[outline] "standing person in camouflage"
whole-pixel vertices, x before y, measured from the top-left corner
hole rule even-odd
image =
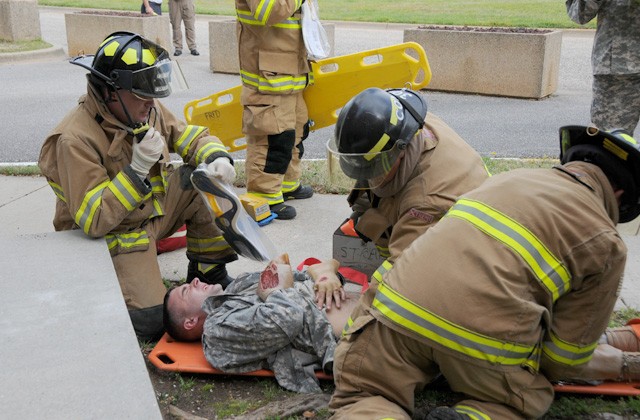
[[[321,368],[328,373],[332,372],[333,356],[337,338],[358,298],[345,293],[341,279],[337,274],[338,263],[334,260],[313,265],[303,272],[293,272],[287,262],[280,259],[272,261],[263,272],[248,273],[240,276],[223,292],[219,286],[205,284],[196,280],[169,290],[165,297],[165,327],[172,338],[182,341],[193,341],[202,338],[204,354],[210,364],[220,370],[232,373],[242,373],[266,368],[273,371],[279,384],[289,390],[299,392],[321,392],[313,370]],[[264,285],[273,281],[268,288]]]
[[[640,0],[566,0],[567,15],[576,23],[585,24],[597,16],[597,27],[592,54],[593,79],[593,95],[591,109],[591,120],[598,128],[606,130],[622,128],[632,136],[640,118]]]

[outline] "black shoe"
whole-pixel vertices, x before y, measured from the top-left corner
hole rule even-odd
[[[305,199],[313,197],[313,190],[310,186],[306,185],[300,185],[297,189],[287,193],[283,193],[283,197],[285,200],[298,199]]]
[[[471,418],[464,414],[460,413],[449,407],[438,407],[431,411],[430,411],[425,420],[468,420]]]
[[[180,56],[182,54],[182,50],[178,49],[177,48],[174,52],[174,56]]]
[[[191,55],[195,56],[199,56],[201,54],[195,49],[193,49],[190,51]]]
[[[190,283],[196,276],[201,282],[209,284],[220,284],[224,289],[234,280],[232,277],[228,276],[225,264],[219,264],[204,273],[198,269],[198,262],[189,260],[187,277],[186,282]]]
[[[290,220],[295,218],[297,213],[294,207],[286,205],[283,202],[278,204],[272,205],[269,206],[272,213],[277,214],[277,219],[284,220]]]

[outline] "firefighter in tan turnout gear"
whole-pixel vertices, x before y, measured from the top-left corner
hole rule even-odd
[[[300,162],[304,151],[302,140],[308,135],[308,112],[303,97],[303,91],[312,77],[302,36],[300,7],[303,0],[236,0],[237,28],[240,72],[242,83],[241,102],[243,106],[242,129],[247,141],[246,172],[248,192],[267,199],[272,213],[276,213],[279,219],[286,220],[296,217],[296,208],[284,203],[285,200],[310,198],[313,194],[311,187],[300,184],[301,170]]]
[[[335,353],[334,374],[336,389],[329,406],[337,418],[361,419],[382,418],[409,419],[414,409],[414,393],[441,373],[454,391],[462,393],[467,397],[452,407],[439,407],[428,414],[428,419],[495,419],[538,418],[545,414],[554,399],[552,380],[583,376],[609,320],[621,285],[627,250],[615,227],[618,222],[629,222],[640,214],[640,147],[630,135],[579,126],[561,127],[561,165],[548,169],[519,169],[495,175],[459,199],[441,221],[414,242],[360,300],[360,305],[354,310]]]
[[[42,146],[38,164],[57,197],[54,224],[56,230],[80,229],[90,238],[105,237],[136,334],[143,339],[152,339],[162,333],[162,304],[165,291],[157,260],[156,241],[170,235],[186,223],[187,229],[188,282],[196,276],[205,282],[227,285],[230,280],[224,264],[238,258],[211,219],[210,213],[190,183],[188,169],[204,162],[211,173],[231,183],[235,177],[233,162],[225,147],[203,127],[188,125],[179,120],[157,100],[185,84],[181,72],[163,48],[135,34],[118,31],[105,39],[94,56],[81,56],[70,61],[89,70],[87,93],[80,98],[78,104],[51,133]],[[168,164],[171,152],[180,155],[186,165],[174,171]]]
[[[427,111],[427,102],[418,92],[406,89],[389,89],[369,88],[354,97],[341,109],[335,128],[335,137],[326,144],[330,152],[337,157],[344,174],[358,181],[347,199],[353,211],[351,216],[356,232],[364,241],[374,241],[380,254],[389,263],[393,263],[412,242],[440,220],[460,195],[480,185],[489,175],[481,158],[465,141],[440,119]],[[383,265],[373,276],[378,278],[385,269]]]

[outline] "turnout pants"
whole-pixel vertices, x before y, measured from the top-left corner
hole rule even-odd
[[[243,128],[247,141],[246,174],[248,192],[265,197],[271,205],[283,202],[283,194],[295,190],[300,185],[301,169],[300,162],[304,152],[302,143],[304,127],[308,120],[308,113],[302,92],[288,95],[264,95],[243,85],[241,101],[243,105]]]
[[[224,240],[221,232],[214,223],[210,212],[195,189],[183,190],[180,185],[180,171],[175,171],[169,176],[164,205],[165,215],[151,219],[143,228],[149,236],[149,244],[148,249],[113,255],[112,259],[126,305],[129,311],[136,334],[141,338],[152,339],[158,336],[162,331],[162,305],[166,289],[163,282],[157,258],[156,240],[170,236],[183,225],[187,225],[187,254],[190,260],[209,263],[225,263],[237,259],[236,254]]]
[[[169,0],[169,6],[170,22],[172,27],[173,41],[174,48],[182,51],[183,45],[181,23],[184,22],[186,41],[188,49],[191,50],[197,49],[195,30],[195,9],[194,0]]]
[[[410,419],[414,411],[414,394],[442,373],[454,391],[464,393],[469,398],[456,404],[454,409],[476,415],[483,414],[495,419],[538,418],[547,411],[553,400],[553,389],[551,384],[543,375],[530,372],[520,367],[495,365],[431,347],[391,329],[368,313],[356,308],[354,321],[336,349],[334,359],[334,379],[336,387],[329,406],[335,418],[371,420],[385,418]]]

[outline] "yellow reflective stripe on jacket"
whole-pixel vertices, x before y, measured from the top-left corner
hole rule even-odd
[[[154,197],[153,200],[153,213],[149,216],[150,219],[158,216],[162,216],[165,214],[162,207],[160,203],[156,197]]]
[[[271,79],[267,79],[256,74],[250,73],[242,69],[240,72],[242,82],[246,84],[254,87],[260,91],[280,92],[283,91],[301,91],[307,86],[308,80],[306,75],[295,76],[287,75],[283,75],[279,77]]]
[[[164,194],[166,190],[165,189],[165,182],[163,176],[159,175],[150,178],[152,193],[157,194]]]
[[[60,185],[54,182],[49,180],[48,182],[54,193],[58,198],[64,202],[66,202],[66,198],[64,197],[64,193]]]
[[[284,201],[282,193],[262,193],[251,191],[250,193],[253,195],[267,199],[269,205],[272,205],[280,203]]]
[[[200,126],[188,125],[185,130],[177,141],[175,142],[174,146],[175,152],[179,154],[183,159],[187,156],[191,145],[194,139],[204,131],[205,127]]]
[[[107,187],[124,207],[129,211],[134,210],[138,205],[141,202],[150,196],[150,193],[143,196],[126,175],[121,171],[109,184]]]
[[[105,181],[87,192],[74,218],[76,224],[87,234],[89,234],[89,230],[95,213],[97,209],[101,204],[102,192],[111,181]]]
[[[255,17],[248,11],[236,9],[238,21],[244,24],[258,26],[266,26],[266,20],[260,20]],[[291,29],[300,30],[302,26],[301,25],[301,19],[292,17],[272,25],[270,26],[283,29]]]
[[[343,336],[347,335],[347,332],[349,328],[350,328],[354,321],[353,320],[351,317],[352,316],[349,316],[346,322],[346,324],[342,331],[341,335]]]
[[[450,349],[474,358],[496,364],[509,365],[521,365],[531,363],[530,356],[534,354],[535,346],[506,342],[474,332],[451,322],[419,306],[401,295],[382,282],[379,286],[372,304],[382,315],[404,328]]]
[[[389,247],[385,247],[376,245],[376,247],[380,256],[386,258],[390,257]]]
[[[516,221],[485,204],[476,201],[465,199],[459,199],[444,217],[455,217],[467,221],[488,235],[508,246],[521,257],[532,270],[540,283],[551,293],[554,302],[561,296],[570,290],[571,275],[561,261],[551,253],[541,241],[525,227]]]
[[[284,181],[283,180],[281,189],[283,193],[288,193],[296,190],[300,185],[300,181],[298,180],[296,181]]]
[[[107,243],[109,251],[118,246],[123,249],[132,248],[138,246],[149,246],[149,238],[146,230],[142,230],[137,232],[114,234],[109,234],[105,235],[105,239]]]
[[[187,249],[189,252],[200,253],[206,253],[226,250],[230,247],[226,241],[223,236],[218,236],[211,238],[197,238],[187,237]]]
[[[571,366],[587,363],[592,357],[594,351],[597,346],[597,342],[586,346],[582,346],[566,342],[562,340],[552,332],[550,334],[551,341],[545,341],[543,344],[543,353],[552,360],[560,364]]]
[[[387,260],[385,260],[376,270],[373,274],[372,277],[374,279],[379,283],[382,283],[382,278],[384,274],[390,270],[393,266],[393,264]]]
[[[469,417],[473,420],[491,420],[491,417],[476,409],[472,407],[464,405],[455,405],[453,408],[456,412],[465,415]]]
[[[225,146],[221,144],[211,142],[206,144],[197,151],[196,158],[196,163],[197,165],[201,163],[207,162],[207,158],[213,154],[217,152],[228,152]]]

